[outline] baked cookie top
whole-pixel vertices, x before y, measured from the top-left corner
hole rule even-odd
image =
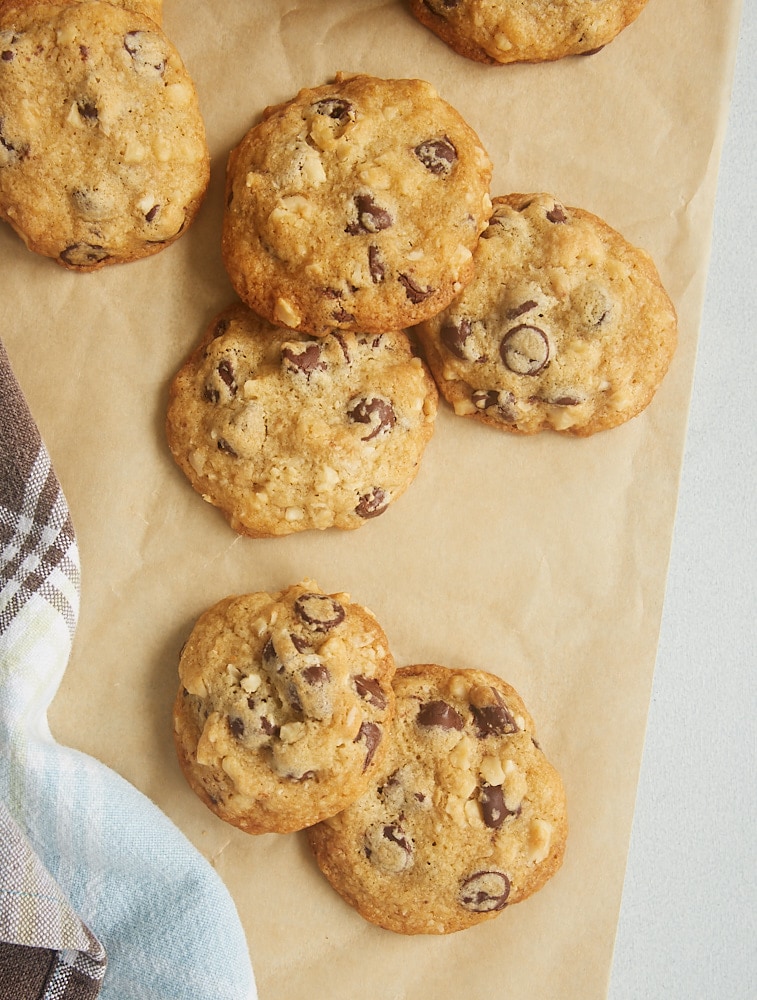
[[[358,797],[368,785],[381,762],[388,742],[386,735],[393,716],[394,697],[391,685],[394,663],[385,634],[372,613],[342,593],[324,594],[313,581],[304,581],[275,594],[257,593],[225,598],[199,617],[182,651],[179,664],[180,685],[174,708],[174,732],[178,757],[188,783],[204,803],[222,819],[250,833],[291,832],[330,816]]]
[[[490,213],[491,162],[473,129],[424,81],[338,75],[334,83],[301,91],[292,101],[267,109],[261,122],[252,128],[229,156],[222,240],[223,259],[236,292],[247,304],[274,323],[319,336],[338,328],[372,332],[403,328],[442,309],[472,276],[471,253]]]
[[[424,363],[413,354],[408,336],[400,331],[369,335],[337,331],[320,339],[272,325],[240,303],[224,311],[211,323],[202,342],[172,381],[167,418],[167,439],[174,458],[197,491],[222,510],[235,530],[256,537],[284,535],[309,529],[355,529],[383,512],[414,481],[424,449],[433,432],[439,394]]]
[[[154,20],[140,13],[93,0],[83,3],[5,4],[0,10],[0,216],[10,223],[31,249],[71,269],[85,271],[154,254],[176,239],[192,220],[205,193],[209,177],[209,159],[196,91],[177,51]]]
[[[521,901],[543,886],[562,864],[567,834],[566,802],[561,779],[534,740],[534,724],[518,694],[497,676],[481,670],[456,670],[433,664],[399,668],[395,675],[396,719],[389,749],[368,790],[346,810],[307,831],[319,867],[336,890],[367,920],[402,934],[447,934],[497,916],[506,906]]]
[[[563,0],[547,3],[542,0],[409,0],[412,14],[460,54],[476,61],[491,64],[550,61],[570,55],[589,54],[609,43],[642,12],[648,0]]]
[[[514,194],[494,199],[494,213],[475,253],[476,278],[445,311],[416,328],[441,394],[452,404],[457,414],[473,417],[499,428],[525,434],[550,429],[582,437],[617,425],[637,415],[648,405],[669,367],[677,342],[677,316],[649,254],[633,246],[602,220],[582,209],[565,207],[547,194]]]

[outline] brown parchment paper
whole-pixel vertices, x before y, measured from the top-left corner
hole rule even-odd
[[[161,806],[217,869],[232,893],[246,929],[261,1000],[479,998],[508,995],[585,1000],[606,995],[656,649],[708,256],[717,167],[726,116],[740,3],[736,0],[651,0],[636,23],[597,55],[538,66],[484,67],[458,57],[411,18],[401,0],[249,0],[234,3],[164,0],[164,25],[197,83],[213,159],[211,189],[196,223],[176,245],[147,261],[78,276],[28,252],[7,226],[0,227],[1,334],[73,510],[83,568],[82,608],[73,656],[50,716],[55,737],[111,765]],[[551,435],[522,440],[457,417],[443,406],[417,481],[385,515],[353,533],[326,532],[260,542],[239,537],[191,489],[170,459],[162,432],[168,382],[215,312],[235,299],[221,264],[219,244],[225,155],[266,107],[342,70],[429,80],[475,127],[495,162],[492,194],[547,190],[566,203],[590,209],[652,254],[680,315],[680,346],[669,375],[647,412],[624,426],[583,441]],[[379,616],[399,665],[428,661],[493,670],[517,687],[536,720],[542,745],[565,777],[572,825],[564,867],[541,893],[478,928],[444,938],[405,938],[370,926],[344,904],[316,871],[302,835],[250,837],[220,822],[187,790],[174,759],[170,717],[179,648],[199,612],[226,594],[282,587],[308,576],[326,590],[345,590]]]

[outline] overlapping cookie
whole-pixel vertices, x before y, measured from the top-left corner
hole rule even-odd
[[[547,194],[514,194],[494,199],[494,213],[476,251],[476,278],[446,310],[419,326],[417,332],[440,391],[460,415],[469,416],[502,429],[527,434],[549,429],[582,437],[621,424],[638,414],[649,404],[668,369],[677,344],[677,316],[651,258],[594,215],[581,209],[565,207]]]
[[[391,685],[394,663],[385,634],[371,613],[344,594],[325,594],[310,580],[276,594],[256,593],[224,599],[200,616],[180,655],[180,685],[174,708],[174,736],[179,760],[187,781],[203,802],[223,820],[252,834],[295,831],[338,812],[362,793],[380,766],[388,742],[386,735],[393,716],[394,697]]]
[[[334,83],[304,90],[287,103],[269,109],[230,154],[227,175],[227,198],[222,237],[223,260],[239,298],[273,323],[318,336],[337,329],[376,333],[406,327],[441,310],[472,277],[472,251],[490,213],[491,162],[472,127],[424,81],[338,75]]]
[[[561,866],[567,837],[567,815],[563,782],[534,739],[534,724],[517,692],[499,678],[482,670],[455,670],[431,663],[398,669],[395,675],[396,720],[386,756],[368,790],[344,811],[307,831],[319,867],[338,893],[366,919],[392,931],[407,934],[447,934],[495,917],[507,906],[523,900],[541,888]]]
[[[638,17],[649,0],[562,0],[548,4],[541,0],[409,0],[411,11],[415,17],[461,55],[476,61],[489,64],[550,61],[571,55],[589,54],[606,45]]]
[[[209,160],[204,127],[194,86],[176,50],[154,19],[143,13],[102,2],[15,3],[11,0],[0,7],[0,214],[33,250],[79,272],[152,255],[177,239],[193,219],[204,196],[209,178]]]
[[[337,331],[320,339],[272,325],[240,303],[223,312],[211,324],[203,340],[172,382],[167,418],[167,439],[175,460],[198,492],[224,512],[235,531],[255,537],[279,536],[310,529],[355,529],[383,513],[413,482],[434,427],[438,396],[432,377],[421,360],[413,355],[408,337],[402,332],[367,334]]]

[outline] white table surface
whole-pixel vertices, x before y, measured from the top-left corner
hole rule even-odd
[[[611,981],[610,1000],[757,1000],[757,0],[744,0],[731,109],[719,177],[712,250],[670,568],[640,782]]]

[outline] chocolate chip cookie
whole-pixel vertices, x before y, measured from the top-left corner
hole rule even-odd
[[[498,677],[481,670],[456,670],[433,664],[401,668],[395,673],[396,719],[386,758],[375,774],[369,789],[344,811],[307,831],[318,866],[338,893],[366,919],[392,931],[407,934],[447,934],[491,918],[537,891],[553,876],[562,863],[567,835],[566,801],[561,779],[534,739],[534,723],[517,693]]]
[[[372,780],[385,754],[395,701],[391,684],[395,667],[386,637],[372,613],[343,594],[325,594],[310,580],[275,594],[257,593],[226,598],[208,610],[197,621],[181,653],[179,665],[180,687],[174,704],[174,734],[179,761],[188,783],[202,801],[221,819],[249,833],[292,832],[332,815],[356,799]]]
[[[31,251],[50,257],[71,270],[86,271],[155,254],[178,238],[194,218],[209,182],[209,158],[196,91],[178,53],[156,22],[144,14],[101,2],[5,3],[0,9],[0,215],[16,230]]]
[[[317,336],[339,329],[373,333],[403,328],[439,311],[472,277],[472,249],[490,214],[491,161],[471,126],[424,81],[338,75],[333,83],[302,91],[291,101],[269,109],[230,154],[227,175],[227,198],[222,237],[223,259],[235,289],[244,302],[272,322]]]
[[[541,0],[409,0],[411,11],[415,17],[461,55],[476,61],[489,64],[551,61],[570,55],[590,54],[606,45],[639,16],[649,0],[562,0],[548,4]]]
[[[166,427],[169,446],[176,461],[197,491],[208,501],[221,509],[235,530],[254,537],[280,536],[310,529],[355,529],[385,512],[415,479],[424,450],[433,432],[439,395],[425,363],[414,355],[407,335],[400,331],[369,335],[338,330],[320,339],[272,325],[240,303],[221,313],[210,325],[203,340],[172,382]]]
[[[676,312],[651,258],[594,215],[581,209],[566,207],[547,194],[514,194],[494,199],[494,212],[475,253],[476,278],[444,312],[419,326],[417,332],[442,395],[453,405],[455,412],[513,432],[529,434],[548,429],[582,437],[621,424],[640,413],[650,402],[668,369],[677,344]]]

